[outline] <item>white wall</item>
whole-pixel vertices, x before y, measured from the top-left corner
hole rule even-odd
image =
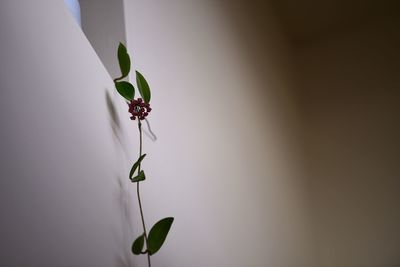
[[[338,34],[298,46],[295,51],[299,55],[293,69],[290,50],[270,9],[257,1],[250,5],[244,1],[173,1],[125,1],[128,44],[134,66],[144,73],[152,88],[152,112],[149,120],[159,140],[144,139],[144,151],[149,154],[143,165],[148,177],[142,188],[145,216],[149,227],[161,217],[172,216],[176,218],[165,246],[153,258],[154,266],[233,266],[265,267],[312,266],[398,266],[399,191],[397,153],[399,149],[398,104],[398,20],[390,20],[347,33]],[[133,257],[129,251],[133,238],[141,232],[134,187],[127,182],[126,175],[138,149],[136,125],[130,121],[124,101],[115,93],[110,77],[87,40],[61,1],[3,0],[0,4],[0,124],[0,213],[0,266],[144,266],[145,256]]]
[[[399,32],[400,20],[394,17],[387,16],[382,19],[365,21],[366,23],[321,36],[316,36],[307,42],[297,45],[296,49],[300,103],[303,109],[304,139],[304,157],[308,173],[312,206],[316,245],[316,258],[319,266],[400,266],[400,228],[400,184],[399,180],[400,168],[399,159],[400,143],[399,139],[400,133],[399,117],[400,111],[400,36]]]
[[[82,29],[99,57],[111,76],[114,77],[120,75],[120,71],[116,54],[119,42],[126,43],[126,35],[124,13],[123,0],[115,0],[111,1],[107,0],[80,0],[80,4],[82,13]]]
[[[306,200],[301,182],[303,178],[297,163],[296,130],[295,108],[290,97],[290,70],[285,55],[285,43],[267,6],[257,4],[249,6],[246,1],[125,1],[127,24],[128,48],[133,55],[132,62],[147,78],[152,88],[152,112],[150,118],[153,129],[159,138],[155,143],[145,138],[144,151],[149,154],[144,165],[148,178],[142,187],[146,221],[150,225],[160,218],[166,216],[175,216],[175,221],[165,246],[153,258],[154,266],[199,266],[258,266],[311,266],[311,246],[308,237]],[[136,234],[141,233],[140,220],[136,218]],[[137,133],[132,131],[130,139],[137,140]],[[145,265],[145,256],[138,258],[141,265]]]
[[[134,64],[146,75],[153,89],[153,110],[150,120],[158,139],[154,144],[145,138],[145,150],[149,155],[144,164],[148,177],[142,188],[146,219],[149,226],[163,216],[174,216],[176,220],[165,246],[153,259],[155,266],[310,266],[310,246],[308,236],[306,202],[299,183],[300,175],[293,132],[296,128],[293,106],[288,95],[290,87],[280,36],[272,18],[262,20],[269,11],[263,7],[260,13],[234,19],[246,6],[245,2],[139,2],[127,2],[128,42]],[[0,58],[2,65],[0,76],[0,149],[0,207],[1,215],[0,236],[1,266],[142,266],[145,257],[133,257],[129,251],[131,242],[140,229],[133,186],[126,182],[129,165],[137,154],[137,140],[136,125],[129,120],[125,104],[114,92],[110,78],[85,37],[62,2],[49,0],[31,1],[3,0],[0,5]],[[258,42],[248,43],[250,37],[257,37]],[[259,19],[260,25],[250,20],[253,16]]]
[[[0,266],[121,266],[131,242],[124,210],[126,190],[120,188],[117,177],[127,171],[126,160],[120,149],[113,131],[118,134],[123,143],[121,132],[111,118],[106,97],[108,91],[114,105],[126,108],[118,96],[114,99],[112,81],[85,37],[62,1],[44,0],[33,1],[27,0],[2,0],[0,4],[0,89],[0,160],[1,164],[0,173]],[[120,128],[124,127],[121,119]]]

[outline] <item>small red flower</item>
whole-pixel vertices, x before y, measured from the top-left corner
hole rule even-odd
[[[129,102],[131,103],[128,103],[129,107],[129,112],[133,115],[130,117],[132,121],[136,119],[136,117],[140,119],[138,120],[144,120],[148,115],[148,114],[152,109],[150,108],[150,104],[148,103],[143,102],[142,98],[138,98],[137,100],[134,99]]]

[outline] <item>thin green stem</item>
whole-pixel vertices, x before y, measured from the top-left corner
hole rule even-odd
[[[120,80],[124,78],[124,76],[123,76],[116,78],[113,80],[114,82],[115,83]]]
[[[144,219],[143,210],[141,202],[140,193],[140,189],[139,185],[140,181],[138,181],[137,184],[137,195],[140,211],[141,218],[144,234],[146,245],[147,256],[148,262],[148,267],[151,267],[150,254],[148,250],[148,240],[146,228]],[[139,157],[143,156],[142,155],[142,131],[140,119],[138,117],[138,128],[139,130],[140,142]],[[139,162],[138,170],[138,174],[140,173],[141,169],[141,165]]]

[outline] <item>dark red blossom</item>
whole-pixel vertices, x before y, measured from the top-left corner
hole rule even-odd
[[[129,102],[131,103],[128,103],[129,107],[129,112],[132,114],[131,119],[131,120],[135,120],[137,118],[136,117],[140,119],[138,120],[144,120],[145,118],[151,110],[150,105],[151,104],[143,102],[142,98],[138,98],[137,100],[134,99]]]

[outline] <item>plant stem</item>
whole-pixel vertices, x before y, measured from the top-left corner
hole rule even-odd
[[[144,219],[143,210],[141,202],[139,186],[140,181],[138,181],[137,184],[137,195],[140,211],[141,218],[144,234],[146,245],[147,256],[148,262],[148,267],[151,267],[150,254],[148,250],[148,241],[146,228]],[[138,127],[139,131],[140,141],[139,158],[140,157],[142,156],[142,131],[140,119],[138,117]],[[139,162],[138,170],[138,174],[140,173],[141,169],[141,165]]]

